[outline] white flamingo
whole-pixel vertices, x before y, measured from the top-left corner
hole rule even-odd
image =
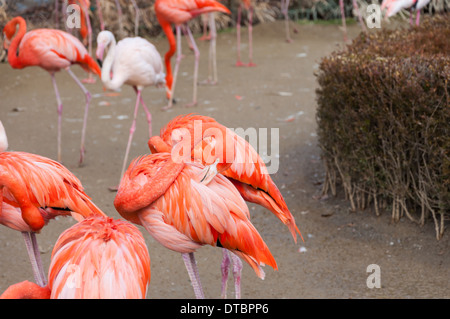
[[[141,37],[125,38],[117,43],[113,34],[106,30],[99,33],[97,39],[97,48],[96,55],[98,60],[102,61],[105,50],[108,51],[103,62],[102,71],[102,81],[105,87],[110,90],[117,90],[124,84],[132,86],[137,94],[133,121],[131,127],[121,174],[121,178],[124,173],[128,159],[128,155],[136,124],[136,119],[140,101],[146,113],[149,129],[149,137],[152,137],[151,114],[141,96],[141,92],[144,87],[155,85],[156,86],[165,86],[165,76],[161,57],[154,45]]]

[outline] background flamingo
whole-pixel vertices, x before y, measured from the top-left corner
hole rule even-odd
[[[155,10],[158,21],[167,37],[170,47],[165,55],[166,77],[167,96],[169,100],[168,105],[163,109],[167,109],[172,107],[176,81],[180,62],[182,58],[181,49],[181,25],[193,18],[201,14],[216,11],[222,12],[230,14],[230,11],[223,5],[213,0],[155,0]],[[193,101],[187,106],[192,106],[197,104],[197,87],[199,52],[189,27],[186,25],[185,27],[194,50],[195,58],[193,92]],[[177,49],[177,56],[173,76],[170,59],[175,53]],[[172,24],[176,25],[177,42],[175,42],[175,37],[172,30]]]
[[[259,277],[264,278],[264,273],[259,265],[266,264],[277,270],[276,263],[268,248],[250,221],[247,206],[233,185],[222,174],[211,177],[209,183],[203,182],[206,171],[203,165],[187,165],[182,162],[173,162],[170,153],[159,153],[141,157],[132,162],[121,182],[114,203],[117,210],[124,218],[141,225],[159,242],[167,248],[182,253],[197,298],[204,298],[193,253],[201,246],[206,244],[225,248],[242,258],[251,265]]]
[[[344,42],[348,42],[348,37],[347,33],[345,15],[344,0],[339,0],[340,10],[341,10],[342,26],[344,33]],[[367,32],[367,29],[363,20],[357,4],[356,0],[352,0],[353,7],[358,17],[359,23],[363,31],[363,32]]]
[[[132,125],[130,129],[128,141],[121,173],[120,177],[124,174],[128,160],[128,156],[136,124],[136,119],[140,102],[146,112],[149,132],[149,137],[152,137],[151,114],[141,97],[141,92],[144,87],[153,85],[162,86],[165,82],[161,57],[154,45],[144,39],[139,37],[131,38],[126,38],[116,43],[114,36],[111,32],[106,30],[99,33],[97,39],[98,46],[96,55],[99,60],[103,60],[104,51],[108,49],[102,68],[102,81],[106,88],[112,90],[117,90],[124,84],[131,85],[137,93],[136,103]]]
[[[384,0],[381,6],[381,10],[386,9],[386,18],[391,17],[398,13],[401,9],[410,9],[410,24],[413,25],[412,19],[413,15],[412,11],[416,11],[416,26],[418,26],[420,22],[420,13],[423,8],[431,1],[429,0]]]
[[[9,49],[8,56],[8,61],[13,68],[20,69],[30,66],[39,66],[50,73],[56,96],[58,107],[58,131],[57,140],[58,154],[57,159],[61,163],[61,119],[63,106],[61,100],[57,87],[54,73],[64,68],[84,92],[86,99],[80,150],[80,165],[84,159],[84,145],[88,112],[91,95],[71,70],[70,66],[74,64],[79,64],[84,70],[93,72],[99,76],[101,75],[101,71],[99,67],[96,63],[89,55],[85,48],[80,41],[73,36],[63,31],[51,29],[37,29],[26,33],[26,21],[21,17],[16,17],[6,24],[3,31],[6,40],[5,44],[5,48]],[[19,29],[15,36],[17,24]]]
[[[253,12],[253,8],[251,0],[239,0],[238,13],[236,25],[237,35],[237,59],[236,66],[257,66],[253,62],[253,52],[252,45],[253,47],[252,34]],[[240,46],[240,35],[242,6],[243,4],[248,13],[248,28],[249,50],[249,63],[245,64],[241,61]]]
[[[1,298],[10,298],[69,299],[116,299],[120,298],[135,299],[145,299],[150,280],[150,259],[145,241],[139,230],[129,222],[121,220],[117,220],[104,216],[92,216],[72,226],[60,235],[53,249],[49,271],[49,282],[47,287],[40,287],[28,282],[24,282],[10,286],[2,295]]]
[[[7,140],[4,128],[0,121],[0,179],[0,224],[22,232],[26,245],[36,282],[41,286],[45,285],[46,280],[44,274],[35,232],[40,231],[44,225],[57,216],[64,216],[75,212],[73,216],[78,219],[92,215],[104,215],[102,211],[96,207],[85,193],[79,180],[67,168],[55,161],[38,155],[22,152],[6,152]]]

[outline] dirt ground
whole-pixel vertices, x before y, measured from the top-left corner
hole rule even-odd
[[[337,25],[299,25],[292,44],[285,43],[282,21],[255,26],[254,31],[254,61],[258,66],[251,68],[235,68],[236,42],[234,31],[221,33],[217,42],[219,81],[217,86],[201,85],[198,92],[199,104],[192,108],[182,107],[192,99],[193,54],[183,42],[186,56],[181,65],[176,94],[178,102],[169,112],[160,110],[166,103],[164,89],[146,88],[142,94],[153,115],[153,135],[176,115],[193,112],[210,116],[231,128],[279,128],[279,170],[271,176],[280,189],[306,241],[295,244],[287,229],[269,211],[249,203],[252,220],[271,250],[278,264],[278,272],[265,266],[266,278],[260,281],[248,265],[244,265],[241,298],[450,298],[449,281],[450,276],[449,233],[437,243],[432,222],[420,227],[405,219],[393,224],[387,211],[378,218],[370,209],[352,213],[341,195],[321,201],[313,198],[321,192],[324,172],[317,143],[315,114],[317,85],[315,76],[320,58],[342,45],[342,33]],[[87,86],[93,96],[88,120],[85,165],[78,167],[80,135],[84,105],[82,93],[66,72],[61,72],[56,76],[63,103],[63,162],[80,180],[97,205],[112,217],[120,218],[113,205],[114,193],[107,188],[118,183],[135,101],[134,91],[128,86],[123,87],[118,97],[105,96],[100,81]],[[7,64],[0,64],[0,117],[8,134],[10,150],[31,152],[56,159],[56,100],[49,75],[40,68],[13,69]],[[193,298],[194,294],[180,254],[163,247],[141,228],[149,248],[152,275],[147,298]],[[0,292],[17,281],[34,280],[22,237],[18,232],[0,226]],[[205,246],[195,253],[206,298],[220,298],[220,266],[222,254],[220,249]],[[49,223],[38,236],[44,262],[48,269],[52,248],[60,233],[75,222],[70,218],[60,218]],[[147,144],[148,135],[144,113],[141,109],[129,159],[148,153]],[[368,289],[366,282],[368,277],[367,266],[378,264],[381,271],[381,288]],[[208,43],[198,41],[201,53],[200,80],[206,80]],[[163,37],[152,40],[163,56],[169,46]],[[247,33],[242,29],[242,58],[247,61]],[[80,78],[86,76],[80,67],[74,65],[73,70]],[[234,298],[234,286],[230,277],[228,297]],[[350,37],[360,31],[357,25],[349,26]]]

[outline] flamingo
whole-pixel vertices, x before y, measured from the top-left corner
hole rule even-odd
[[[181,49],[181,26],[191,19],[201,14],[216,11],[230,14],[230,11],[223,5],[213,0],[156,0],[154,7],[158,21],[162,28],[168,39],[170,48],[165,55],[166,77],[166,83],[167,97],[169,100],[167,107],[162,108],[166,110],[172,107],[176,81],[180,62],[182,58]],[[186,24],[188,36],[193,46],[195,57],[193,92],[193,101],[186,106],[193,106],[197,104],[197,85],[199,57],[200,53],[190,30]],[[170,60],[177,49],[177,56],[173,76]],[[176,28],[177,41],[176,43],[172,28],[172,24],[175,24]]]
[[[281,0],[281,5],[280,3],[281,9],[281,10],[285,18],[285,22],[286,38],[286,42],[291,43],[292,41],[291,36],[290,38],[289,23],[289,17],[288,12],[290,0]],[[294,33],[296,33],[298,32],[296,28],[293,29]]]
[[[260,205],[269,210],[288,227],[295,242],[297,242],[297,232],[303,241],[303,239],[293,216],[289,210],[279,190],[271,178],[263,161],[255,150],[247,141],[213,119],[205,116],[189,114],[178,116],[161,129],[160,136],[154,136],[147,142],[152,153],[167,152],[172,153],[175,146],[187,138],[190,146],[194,149],[191,157],[193,161],[208,164],[212,163],[204,155],[203,151],[209,148],[210,153],[220,152],[221,147],[216,145],[227,145],[221,155],[228,163],[222,162],[220,168],[218,164],[216,171],[227,177],[237,189],[244,200]],[[222,269],[222,298],[226,292],[227,270],[231,260],[224,250]],[[214,137],[217,141],[212,140],[205,134],[213,128],[225,133]],[[239,265],[235,265],[236,259],[233,259],[235,278],[240,276],[239,271]],[[230,141],[235,141],[231,146]]]
[[[103,60],[103,56],[106,49],[108,49],[102,68],[102,81],[106,88],[112,90],[117,90],[124,84],[131,85],[137,94],[134,116],[130,132],[121,173],[122,178],[126,168],[130,148],[136,125],[136,119],[140,101],[146,113],[150,138],[152,135],[151,114],[144,102],[142,98],[141,93],[144,87],[153,85],[158,86],[163,86],[165,82],[165,76],[161,57],[155,46],[146,40],[140,37],[130,38],[126,38],[116,43],[114,36],[110,31],[105,30],[99,33],[97,39],[98,45],[96,55],[98,60]]]
[[[253,43],[252,38],[252,34],[253,12],[253,6],[251,2],[253,0],[239,0],[238,13],[236,26],[237,34],[237,59],[236,66],[247,66],[252,67],[257,65],[253,63],[253,51],[252,47]],[[242,6],[243,4],[248,13],[248,23],[249,55],[249,63],[245,64],[241,61],[240,46],[240,35]]]
[[[70,214],[78,220],[93,215],[105,215],[102,211],[95,205],[84,191],[81,182],[69,170],[59,163],[50,159],[34,154],[23,152],[7,152],[7,138],[3,124],[0,121],[0,223],[8,227],[22,232],[25,242],[36,282],[43,287],[46,281],[38,248],[36,235],[49,221],[57,216],[65,216]]]
[[[342,27],[344,31],[344,42],[346,42],[348,41],[348,37],[347,33],[345,15],[344,0],[339,0],[340,9],[341,13],[342,23]],[[357,4],[356,0],[352,0],[353,7],[357,14],[359,22],[363,31],[367,33],[367,29],[362,19],[362,17]]]
[[[10,286],[0,297],[4,299],[32,298],[43,299],[145,299],[151,275],[150,266],[150,259],[144,238],[135,225],[123,220],[118,220],[105,216],[92,216],[74,225],[63,232],[59,237],[53,249],[49,271],[49,284],[43,287],[27,281]]]
[[[62,103],[57,87],[55,77],[55,72],[65,69],[82,90],[86,97],[86,101],[83,124],[80,151],[80,159],[79,163],[82,164],[84,159],[84,145],[88,112],[91,96],[89,92],[70,69],[70,65],[78,64],[87,72],[91,71],[101,77],[101,72],[100,68],[90,56],[80,41],[73,36],[63,31],[51,29],[38,29],[30,31],[26,34],[26,22],[22,17],[18,16],[9,21],[4,27],[3,32],[6,40],[4,44],[6,49],[9,49],[8,54],[8,60],[12,68],[19,69],[30,66],[39,66],[50,73],[56,96],[58,107],[58,129],[57,142],[58,154],[57,159],[61,163],[61,129]],[[19,29],[15,36],[17,24]]]
[[[381,10],[386,9],[386,18],[393,16],[403,9],[410,9],[411,13],[410,18],[410,24],[413,25],[412,18],[412,10],[416,11],[416,26],[419,26],[420,20],[420,13],[423,8],[431,1],[429,0],[384,0],[381,6]]]
[[[204,298],[195,260],[194,252],[203,245],[210,245],[214,247],[222,247],[245,260],[253,269],[259,278],[264,278],[264,273],[260,266],[265,263],[277,270],[276,262],[257,230],[250,222],[248,208],[239,193],[229,180],[222,175],[213,174],[207,178],[210,168],[198,163],[187,165],[182,161],[173,161],[171,153],[166,152],[143,156],[134,160],[130,165],[121,182],[114,203],[116,209],[125,219],[142,226],[160,243],[167,248],[182,253],[183,259],[193,286],[196,298]]]

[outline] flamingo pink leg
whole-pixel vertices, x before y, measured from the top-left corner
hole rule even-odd
[[[151,121],[152,123],[152,117],[150,112],[148,108],[144,102],[141,94],[140,98],[140,102],[142,105],[146,114],[148,124],[149,132],[149,138],[153,136],[152,133],[152,126]],[[137,89],[135,86],[134,89],[136,92],[137,94]]]
[[[102,13],[100,0],[96,0],[96,4],[99,18],[101,31],[105,30],[104,29],[104,22],[103,15]]]
[[[234,254],[229,252],[227,249],[223,249],[223,257],[221,266],[222,278],[222,287],[221,296],[224,300],[226,297],[227,284],[228,274],[228,268],[230,265],[230,254],[231,256],[231,262],[233,266],[233,274],[235,286],[235,295],[236,299],[241,299],[241,292],[240,287],[242,270],[243,266],[242,262],[240,258]]]
[[[57,129],[58,130],[57,137],[57,158],[58,162],[61,162],[61,123],[62,111],[63,107],[59,93],[57,86],[55,77],[54,73],[50,73],[55,92],[57,101],[58,126]]]
[[[249,14],[248,18],[249,22],[248,28],[249,34],[249,64],[248,62],[247,66],[252,67],[257,65],[253,63],[253,59],[252,38],[252,26],[253,12],[253,8],[251,5],[249,8]]]
[[[89,106],[91,99],[91,95],[87,89],[85,88],[81,82],[71,70],[70,68],[66,68],[66,70],[80,87],[85,95],[86,99],[86,102],[85,109],[83,122],[82,133],[80,151],[80,159],[79,164],[82,164],[84,160],[84,155],[85,151],[84,147],[85,139],[85,135],[87,123],[87,121]]]
[[[286,40],[289,43],[293,42],[292,41],[289,30],[289,19],[288,14],[289,0],[282,0],[281,3],[281,11],[283,12],[285,19]]]
[[[420,10],[418,10],[416,14],[416,26],[419,26],[420,20]]]
[[[43,287],[47,285],[47,281],[44,272],[41,258],[37,242],[35,232],[26,232],[22,232],[28,254],[32,267],[34,277],[36,282],[39,286]]]
[[[193,91],[193,101],[190,103],[185,106],[187,107],[191,107],[197,105],[197,92],[198,72],[199,62],[200,52],[195,42],[195,40],[191,32],[190,28],[186,25],[187,32],[193,46],[194,53],[195,59],[194,70]]]
[[[215,14],[213,13],[209,13],[210,37],[209,35],[209,38],[210,42],[209,63],[209,77],[208,82],[214,85],[217,84],[218,80],[217,69],[216,48],[216,41],[217,35],[215,23]],[[211,75],[212,72],[212,77]]]
[[[131,0],[133,6],[135,10],[135,36],[138,36],[139,18],[139,9],[135,0]]]
[[[236,28],[237,32],[237,59],[236,66],[244,66],[244,65],[241,60],[240,46],[241,38],[240,40],[241,30],[240,32],[241,24],[241,16],[242,6],[243,5],[239,4],[238,11]]]
[[[128,142],[127,144],[125,156],[122,168],[121,177],[124,175],[128,159],[128,156],[131,144],[135,130],[136,126],[136,121],[139,105],[139,104],[141,97],[141,90],[137,88],[137,95],[135,108],[134,113],[134,115],[131,128],[130,129]]]
[[[122,10],[120,5],[119,0],[115,0],[116,5],[118,13],[119,28],[120,36],[122,37],[124,36],[124,32],[122,20]]]
[[[342,25],[344,33],[344,42],[346,42],[348,41],[346,25],[345,15],[345,11],[344,4],[343,0],[339,0],[340,9],[341,13],[342,21]]]
[[[221,297],[222,299],[226,299],[227,295],[227,286],[228,274],[230,263],[230,259],[229,254],[227,249],[222,249],[223,257],[221,265],[222,280],[221,291]]]
[[[196,298],[199,299],[205,299],[204,295],[198,272],[198,270],[194,255],[194,253],[183,253],[182,256],[192,284]]]
[[[358,17],[359,22],[361,27],[363,30],[363,32],[367,33],[367,29],[363,20],[359,9],[356,0],[352,0],[354,10],[355,10]]]

